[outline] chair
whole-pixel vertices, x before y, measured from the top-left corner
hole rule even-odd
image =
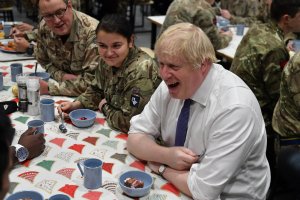
[[[2,18],[4,22],[5,21],[14,21],[13,11],[13,7],[5,7],[1,8],[0,6],[0,18]]]
[[[154,58],[155,56],[154,51],[152,49],[145,47],[140,47],[142,51],[146,52],[151,58]]]

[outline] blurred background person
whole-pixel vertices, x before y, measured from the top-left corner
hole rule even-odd
[[[215,50],[225,48],[229,43],[232,39],[232,33],[229,29],[225,31],[218,28],[216,24],[217,20],[216,18],[215,9],[211,6],[216,1],[212,0],[174,0],[170,5],[166,14],[166,17],[161,29],[160,34],[161,34],[171,25],[183,22],[188,22],[193,24],[201,28],[206,34],[209,38],[213,45]]]
[[[300,1],[296,0],[273,0],[270,12],[271,16],[271,20],[266,23],[262,24],[253,25],[244,37],[238,47],[231,66],[230,70],[242,78],[254,93],[259,102],[263,114],[268,136],[268,141],[267,156],[271,167],[272,175],[275,175],[275,167],[276,163],[274,149],[274,132],[271,125],[274,108],[279,98],[280,82],[282,71],[289,58],[289,53],[284,43],[284,37],[288,32],[300,31],[300,10],[298,9],[300,6]]]
[[[99,21],[93,18],[72,8],[72,4],[70,0],[39,0],[39,12],[42,20],[39,24],[37,34],[37,45],[35,49],[35,56],[38,62],[50,75],[55,81],[51,82],[40,81],[40,93],[44,94],[70,96],[78,96],[84,92],[94,78],[94,72],[99,56],[97,50],[97,46],[95,43],[95,30]]]

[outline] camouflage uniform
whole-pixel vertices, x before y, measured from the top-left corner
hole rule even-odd
[[[267,2],[269,0],[260,0],[258,12],[257,19],[258,20],[264,23],[268,22],[270,19],[270,10],[269,6]]]
[[[280,79],[283,67],[289,59],[289,53],[285,47],[283,39],[284,35],[275,22],[271,21],[269,23],[256,25],[252,26],[242,40],[238,47],[230,69],[233,72],[243,79],[248,86],[249,86],[256,96],[258,100],[264,116],[266,126],[270,126],[274,108],[279,96]]]
[[[276,105],[273,116],[272,127],[273,125],[274,130],[282,136],[287,137],[300,136],[300,52],[299,52],[293,56],[287,65],[284,69],[281,79],[280,92],[280,98]]]
[[[201,28],[206,34],[212,43],[215,49],[219,49],[224,48],[228,45],[232,38],[230,36],[222,35],[220,34],[217,26],[216,25],[216,17],[214,8],[212,8],[210,4],[205,1],[207,0],[174,0],[169,7],[166,16],[165,20],[162,26],[160,34],[170,26],[179,23],[184,22],[188,22],[193,24]]]
[[[257,20],[256,17],[259,13],[259,4],[258,0],[221,0],[221,8],[224,9],[228,10],[230,12],[231,16],[230,22],[233,24],[243,23],[244,24],[248,24],[248,25],[256,21]]]
[[[37,37],[37,46],[35,50],[36,59],[47,72],[50,73],[51,77],[58,82],[54,83],[49,82],[49,91],[51,95],[78,96],[83,93],[94,78],[94,71],[97,65],[99,58],[99,56],[95,42],[95,38],[96,36],[95,31],[98,21],[83,13],[73,10],[74,21],[73,22],[70,34],[64,44],[61,37],[56,35],[51,31],[42,20],[40,24]],[[74,80],[61,81],[63,77],[67,72],[78,76],[78,78]]]
[[[161,81],[158,75],[158,68],[153,59],[139,48],[131,48],[128,55],[121,68],[114,68],[107,65],[102,59],[95,73],[95,79],[92,84],[87,90],[86,92],[77,98],[83,105],[86,108],[93,109],[97,109],[100,102],[104,97],[107,102],[102,108],[103,113],[106,117],[108,123],[110,127],[128,133],[131,117],[141,112],[146,104],[149,100],[152,94]]]

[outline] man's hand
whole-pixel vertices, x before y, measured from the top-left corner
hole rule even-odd
[[[33,133],[37,130],[34,128],[30,128],[24,132],[21,136],[18,142],[20,144],[26,148],[29,152],[28,160],[34,158],[38,156],[44,151],[45,147],[45,142],[44,135],[42,134],[35,134]]]
[[[193,164],[198,161],[198,159],[199,157],[193,152],[189,149],[184,147],[170,147],[168,150],[168,159],[166,162],[167,165],[174,169],[179,170],[189,170],[192,165]]]
[[[70,74],[65,74],[62,79],[62,81],[71,80],[77,79],[78,77],[78,75]]]
[[[41,79],[39,80],[40,86],[40,93],[41,95],[45,95],[49,94],[48,84],[49,83]]]
[[[221,9],[220,13],[221,11],[221,16],[229,20],[231,19],[231,15],[229,11],[225,9]]]
[[[106,99],[105,98],[101,100],[98,107],[100,112],[101,113],[102,113],[102,109],[103,105],[107,103]]]
[[[14,41],[16,46],[16,51],[19,52],[26,52],[27,48],[28,48],[30,43],[23,37],[14,37]]]
[[[73,110],[78,109],[83,107],[80,101],[76,101],[72,102],[66,101],[67,102],[63,102],[60,104],[61,105],[57,107],[58,113],[59,113],[63,112],[64,116],[65,117],[69,117],[68,113],[72,111]]]

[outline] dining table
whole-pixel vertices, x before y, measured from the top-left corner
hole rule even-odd
[[[171,183],[151,171],[146,162],[136,158],[128,152],[126,146],[127,134],[110,128],[104,116],[96,109],[96,121],[91,127],[85,128],[79,128],[73,125],[71,121],[66,118],[66,123],[67,133],[62,133],[59,129],[60,119],[56,107],[55,109],[55,120],[50,122],[45,122],[44,129],[45,144],[46,148],[41,155],[30,160],[27,160],[14,166],[9,175],[10,181],[10,188],[6,198],[10,195],[19,191],[28,190],[32,190],[40,193],[46,199],[55,194],[64,194],[70,197],[70,199],[81,199],[96,200],[101,199],[108,200],[125,199],[164,200],[191,199],[182,193]],[[12,89],[16,83],[11,81],[11,75],[10,64],[17,62],[23,64],[23,73],[31,73],[35,71],[35,65],[37,62],[34,58],[28,59],[13,53],[0,52],[0,57],[8,59],[6,61],[0,60],[0,70],[4,77],[4,87],[0,94],[0,101],[14,101],[18,102],[18,98],[12,93]],[[119,178],[122,173],[131,170],[139,170],[150,174],[153,179],[153,185],[150,191],[146,196],[138,198],[133,198],[128,196],[123,193],[119,185]],[[83,178],[76,164],[90,158],[95,158],[99,159],[103,162],[102,171],[102,187],[93,190],[86,189],[83,184]],[[25,112],[17,111],[9,115],[16,132],[13,144],[17,143],[20,137],[27,129],[27,123],[34,119],[40,119],[41,115],[32,116]],[[59,96],[41,95],[39,99],[49,98],[55,100],[55,107],[59,106],[63,101],[74,101],[73,97]],[[45,71],[38,63],[36,71]]]
[[[225,48],[219,49],[216,52],[216,54],[222,57],[230,62],[232,62],[233,59],[236,52],[237,48],[241,41],[243,37],[247,32],[249,29],[249,27],[245,27],[244,34],[242,35],[237,35],[236,32],[236,25],[229,25],[229,28],[233,34],[232,39],[229,43]],[[146,18],[150,21],[151,25],[151,49],[154,49],[154,47],[156,40],[158,30],[160,29],[163,24],[166,17],[165,15],[160,15],[156,16],[149,16]]]

